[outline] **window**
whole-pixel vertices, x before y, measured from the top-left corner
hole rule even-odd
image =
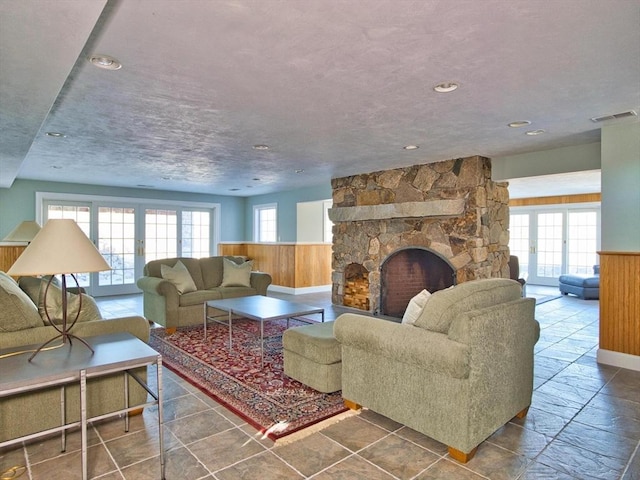
[[[196,258],[200,258],[210,256],[210,211],[200,211],[182,210],[182,236],[181,240],[182,246],[182,256]]]
[[[178,255],[177,248],[177,210],[151,209],[145,209],[145,262],[158,259],[175,257]]]
[[[323,225],[324,229],[323,236],[323,241],[326,243],[332,243],[333,239],[333,236],[332,232],[333,228],[333,223],[329,217],[329,210],[332,206],[332,200],[324,200],[323,203],[323,216],[324,220]]]
[[[266,204],[264,205],[258,205],[254,206],[254,241],[259,242],[277,242],[277,204]]]

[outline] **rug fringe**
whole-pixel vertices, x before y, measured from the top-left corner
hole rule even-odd
[[[296,432],[278,439],[275,442],[275,446],[280,446],[289,444],[302,439],[327,427],[343,420],[360,414],[361,410],[348,410],[340,414],[333,416],[315,424]]]

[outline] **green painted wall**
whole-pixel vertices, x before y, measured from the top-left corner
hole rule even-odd
[[[253,241],[253,207],[256,205],[277,203],[278,207],[278,214],[277,218],[278,226],[278,242],[293,242],[297,241],[297,202],[303,202],[321,200],[332,198],[332,189],[330,183],[328,183],[313,187],[251,197],[247,198],[245,214],[246,234],[245,241]]]
[[[20,180],[16,180],[10,189],[0,189],[0,239],[10,232],[21,220],[35,220],[35,192],[47,192],[135,198],[154,200],[170,200],[194,202],[216,203],[221,205],[221,224],[220,241],[252,241],[253,229],[253,206],[259,204],[278,203],[278,233],[282,242],[295,242],[297,234],[297,203],[331,198],[332,192],[330,183],[308,188],[244,198],[227,196],[196,194],[180,192],[96,186],[78,184]]]
[[[47,192],[135,198],[154,200],[170,200],[194,202],[216,203],[221,205],[221,224],[220,241],[237,241],[245,238],[245,225],[244,216],[246,199],[241,197],[197,194],[178,192],[84,185],[80,184],[62,183],[21,180],[16,180],[10,189],[0,189],[0,239],[10,232],[18,223],[24,220],[35,220],[35,192]]]
[[[602,222],[602,251],[640,252],[640,123],[605,126],[602,129]]]

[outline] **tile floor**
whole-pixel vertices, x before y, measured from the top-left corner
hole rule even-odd
[[[346,479],[416,479],[521,479],[609,479],[640,480],[640,372],[599,365],[595,361],[598,339],[598,301],[564,297],[538,305],[535,315],[541,325],[541,337],[536,347],[535,388],[532,405],[525,420],[512,420],[482,444],[474,458],[463,466],[448,458],[445,446],[393,421],[367,410],[292,443],[280,446],[260,437],[253,428],[171,372],[164,369],[165,440],[167,449],[166,479],[177,479]],[[123,434],[121,421],[102,422],[90,428],[89,466],[91,478],[106,480],[125,479],[159,479],[157,436],[154,409],[147,409],[143,415],[134,417],[129,434]],[[60,454],[58,437],[0,451],[0,478],[19,478],[1,474],[13,466],[24,466],[23,479],[80,479],[79,435],[73,433],[66,454]],[[107,317],[141,313],[141,298],[136,295],[99,300],[100,308]],[[331,307],[329,293],[296,296],[297,301],[326,307],[328,320],[334,318],[342,309]],[[557,290],[529,286],[526,295],[540,297],[557,294]]]

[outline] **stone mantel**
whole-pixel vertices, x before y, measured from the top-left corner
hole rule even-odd
[[[376,220],[405,218],[445,217],[463,215],[465,207],[465,199],[444,199],[442,200],[431,200],[419,202],[410,202],[376,205],[370,205],[333,208],[329,209],[329,217],[333,223],[372,220]]]

